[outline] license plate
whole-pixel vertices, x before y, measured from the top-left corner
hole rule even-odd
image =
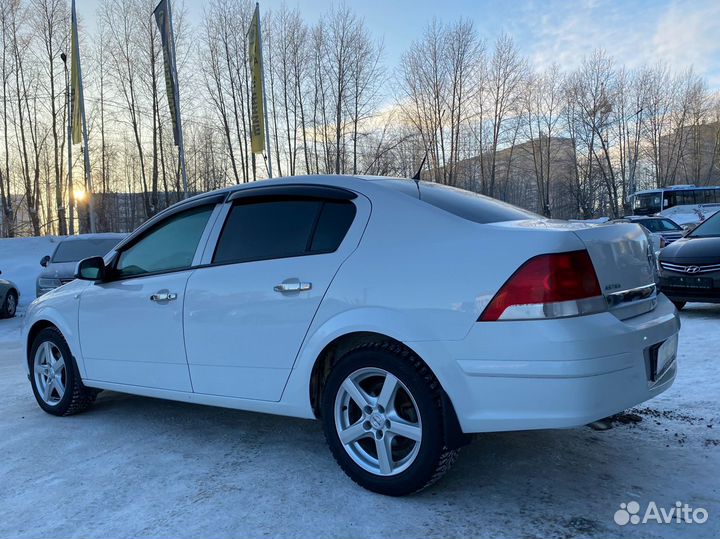
[[[658,349],[656,361],[655,375],[652,381],[656,381],[666,370],[676,357],[678,344],[678,337],[677,334],[666,340]]]
[[[670,285],[674,287],[708,289],[713,287],[713,278],[684,276],[682,277],[672,277],[670,280]]]

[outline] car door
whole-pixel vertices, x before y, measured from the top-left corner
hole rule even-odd
[[[295,188],[262,190],[263,195],[241,192],[241,197],[230,201],[225,221],[214,249],[206,254],[207,265],[196,270],[188,281],[184,318],[187,355],[194,391],[198,393],[272,401],[278,401],[309,326],[331,281],[341,264],[356,247],[369,217],[370,205],[368,200],[345,191],[306,187],[299,191]]]
[[[108,280],[92,284],[80,295],[79,324],[81,348],[89,379],[99,381],[179,391],[192,391],[183,341],[182,315],[187,281],[192,272],[193,262],[199,257],[210,230],[211,216],[219,214],[221,206],[205,203],[177,212],[161,220],[120,248],[108,270]]]

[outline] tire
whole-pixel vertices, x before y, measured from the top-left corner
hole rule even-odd
[[[30,376],[33,393],[39,406],[47,413],[58,416],[69,416],[83,411],[89,408],[95,400],[98,392],[83,385],[77,366],[69,348],[61,332],[55,328],[51,327],[42,330],[34,340],[29,358]]]
[[[0,318],[11,318],[15,316],[17,309],[18,299],[18,295],[16,291],[11,289],[7,294],[2,306],[0,309]]]
[[[335,364],[322,392],[321,411],[324,431],[328,445],[337,463],[350,478],[364,488],[384,495],[401,496],[422,490],[442,477],[457,459],[458,449],[449,450],[445,443],[441,386],[427,366],[413,353],[397,344],[384,342],[364,344],[350,351]],[[390,455],[388,459],[380,459],[381,454]],[[341,441],[340,431],[344,433],[345,442]]]
[[[684,307],[686,304],[686,302],[684,301],[678,301],[672,300],[672,302],[675,306],[678,311],[681,311]]]

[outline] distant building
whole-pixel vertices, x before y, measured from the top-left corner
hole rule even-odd
[[[657,185],[664,186],[679,184],[694,184],[700,186],[720,184],[720,121],[692,126],[684,126],[660,138],[659,153],[660,168]]]

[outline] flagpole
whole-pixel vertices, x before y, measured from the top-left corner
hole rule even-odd
[[[81,120],[84,145],[83,151],[84,155],[84,163],[90,225],[91,234],[96,232],[96,225],[94,207],[94,201],[92,179],[89,154],[89,144],[85,110],[84,101],[84,93],[82,81],[82,71],[79,52],[79,38],[77,32],[77,19],[75,7],[75,0],[72,0],[72,15],[76,29],[74,38],[78,40],[77,46],[78,64],[78,73],[81,115]]]
[[[74,194],[72,176],[72,101],[70,87],[70,73],[67,62],[68,58],[66,54],[62,52],[61,57],[64,64],[65,71],[67,120],[67,147],[68,169],[68,199],[69,235],[74,235]]]
[[[262,80],[264,117],[267,154],[267,158],[268,174],[269,178],[273,178],[272,165],[272,156],[270,146],[270,142],[268,116],[266,93],[266,88],[264,74],[264,60],[262,52],[263,50],[261,22],[259,7],[259,2],[256,2],[256,8],[258,12],[258,39],[260,51],[260,68]]]
[[[181,172],[183,180],[184,198],[188,198],[188,184],[186,164],[184,141],[180,108],[179,80],[176,63],[176,56],[173,21],[170,0],[168,0],[168,8],[172,53],[172,67],[174,74],[175,83],[174,88],[177,116],[178,142],[178,150],[180,162]]]

